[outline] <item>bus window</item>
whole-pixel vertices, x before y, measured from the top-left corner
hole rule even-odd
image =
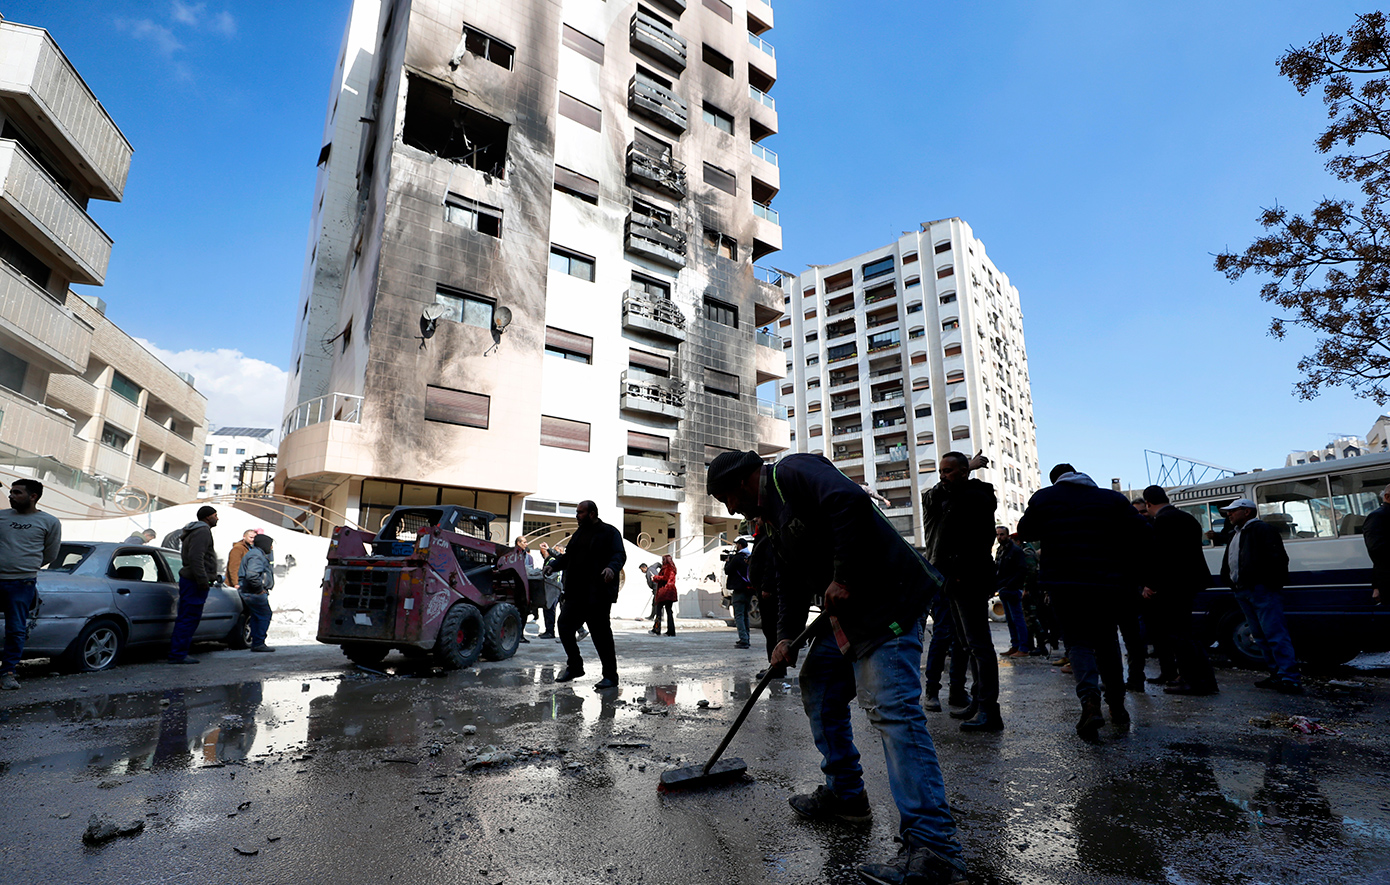
[[[1213,540],[1207,536],[1208,532],[1220,532],[1224,525],[1224,518],[1218,509],[1219,503],[1194,503],[1190,504],[1177,505],[1179,509],[1191,515],[1197,519],[1202,528],[1203,536],[1203,546],[1208,547],[1213,546]]]
[[[1384,469],[1332,476],[1331,483],[1332,500],[1338,522],[1338,534],[1344,536],[1362,534],[1366,515],[1380,506],[1380,494],[1390,483],[1390,469]]]
[[[1261,485],[1256,492],[1259,518],[1277,530],[1284,539],[1331,538],[1336,536],[1336,526],[1325,476]]]

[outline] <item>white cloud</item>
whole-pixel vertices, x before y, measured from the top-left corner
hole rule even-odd
[[[171,11],[171,16],[175,21],[195,27],[199,22],[202,13],[206,7],[206,3],[192,4],[186,4],[177,0],[172,0]]]
[[[226,11],[222,11],[213,17],[210,25],[211,29],[228,37],[236,36],[237,28],[236,21],[230,13]]]
[[[163,349],[144,339],[136,338],[139,343],[172,369],[193,375],[195,388],[208,398],[207,419],[210,424],[280,428],[288,372],[265,361],[248,357],[238,350],[223,348],[212,351],[186,350],[175,352]]]
[[[128,32],[137,39],[151,42],[161,53],[167,56],[181,50],[183,46],[174,35],[171,30],[148,19],[132,20],[119,19],[117,23],[117,27]]]

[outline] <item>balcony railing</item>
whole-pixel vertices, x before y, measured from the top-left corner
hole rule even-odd
[[[750,32],[748,34],[749,44],[759,49],[771,57],[775,57],[775,52],[773,46],[769,42],[757,35]]]
[[[618,494],[625,497],[635,497],[677,502],[684,501],[685,471],[683,466],[663,459],[630,455],[619,456],[617,464]]]
[[[677,94],[640,74],[634,76],[629,83],[629,105],[630,109],[678,132],[684,132],[688,127],[688,117],[687,102]]]
[[[51,294],[37,286],[19,270],[0,259],[0,324],[22,339],[29,339],[36,348],[42,351],[66,372],[81,372],[85,367],[93,332],[92,326],[55,301]]]
[[[832,435],[840,435],[861,432],[863,428],[861,424],[839,427],[832,428]]]
[[[779,166],[778,154],[756,142],[750,142],[750,148],[751,152],[754,157],[759,158],[774,166]]]
[[[676,268],[685,267],[687,238],[684,233],[659,219],[633,212],[629,215],[626,225],[626,247],[628,251]]]
[[[335,421],[359,425],[362,421],[363,396],[340,393],[331,393],[302,403],[287,415],[282,426],[282,439],[297,430],[326,421]]]
[[[905,399],[905,393],[901,390],[895,391],[879,395],[873,397],[873,402],[878,403],[887,402]]]
[[[781,420],[788,420],[788,411],[785,405],[778,403],[761,400],[757,400],[757,410],[758,414],[763,416]]]
[[[758,265],[753,266],[755,279],[762,281],[771,285],[781,287],[784,275],[781,272],[774,269]]]
[[[769,95],[750,85],[750,97],[755,101],[773,110],[777,109],[776,108],[775,100]]]
[[[3,176],[3,189],[0,196],[8,211],[33,229],[35,234],[54,246],[72,280],[79,283],[101,285],[104,281],[111,252],[112,240],[46,170],[16,140],[0,139],[0,172]]]
[[[672,417],[681,417],[684,409],[687,385],[679,379],[666,378],[626,370],[621,376],[622,407],[656,412]]]
[[[780,226],[780,218],[779,213],[768,204],[761,203],[753,201],[753,211],[755,215],[773,224]]]
[[[771,348],[779,349],[783,349],[784,343],[782,337],[777,335],[760,330],[758,330],[755,336],[755,340],[757,344]]]
[[[652,295],[644,290],[629,289],[623,300],[623,322],[625,327],[677,340],[684,340],[686,319],[680,309],[670,299]]]
[[[665,192],[679,199],[683,199],[687,193],[687,179],[684,165],[676,161],[667,154],[658,155],[649,153],[634,143],[628,146],[627,155],[627,174],[630,180],[635,179],[651,187]]]
[[[654,56],[660,61],[678,71],[683,71],[687,65],[687,42],[659,20],[639,10],[632,17],[630,27],[630,46]]]
[[[890,482],[907,479],[908,475],[908,470],[898,470],[888,471],[877,474],[877,478],[879,482]]]

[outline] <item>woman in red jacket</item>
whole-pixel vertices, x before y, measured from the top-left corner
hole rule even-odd
[[[660,569],[655,579],[656,591],[655,595],[656,613],[652,634],[659,635],[663,609],[667,618],[668,627],[666,635],[671,636],[675,635],[674,623],[673,604],[677,599],[676,578],[676,568],[672,557],[668,554],[663,557]]]

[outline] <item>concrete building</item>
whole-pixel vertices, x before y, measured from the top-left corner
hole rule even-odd
[[[792,415],[794,450],[827,455],[845,473],[877,494],[886,514],[904,536],[921,543],[921,493],[936,483],[938,456],[954,449],[970,455],[983,450],[992,465],[974,475],[994,484],[999,503],[996,522],[1014,527],[1032,493],[1041,487],[1019,292],[987,256],[983,244],[959,217],[926,223],[884,247],[834,264],[820,265],[784,282],[790,307],[779,323],[788,362],[780,396]]]
[[[40,28],[0,20],[0,274],[0,473],[38,477],[50,485],[44,508],[63,515],[93,516],[116,504],[131,509],[175,503],[191,497],[190,472],[197,459],[205,399],[104,317],[100,299],[74,296],[69,286],[104,284],[112,241],[86,212],[91,200],[120,201],[131,161],[132,147],[49,34]]]
[[[245,462],[276,453],[278,449],[272,428],[234,427],[217,427],[207,432],[197,493],[199,498],[237,494],[241,487],[241,468]]]
[[[720,451],[751,448],[770,455],[788,447],[789,429],[774,403],[757,403],[756,385],[783,377],[778,342],[755,331],[782,316],[784,294],[753,263],[782,245],[773,199],[780,185],[777,155],[761,143],[776,132],[774,50],[764,36],[773,24],[773,10],[761,0],[650,1],[522,0],[501,4],[479,0],[358,0],[352,7],[325,124],[275,488],[317,503],[327,525],[346,519],[373,528],[399,503],[460,503],[507,515],[511,534],[571,526],[574,504],[587,497],[631,540],[678,555],[704,549],[736,525],[704,491],[703,466]]]
[[[1291,452],[1286,458],[1285,467],[1341,459],[1357,457],[1371,452],[1385,450],[1372,448],[1368,441],[1354,436],[1338,436],[1325,445],[1317,449]],[[1375,434],[1381,423],[1372,426],[1371,434]],[[1383,435],[1377,439],[1379,445],[1384,445]]]

